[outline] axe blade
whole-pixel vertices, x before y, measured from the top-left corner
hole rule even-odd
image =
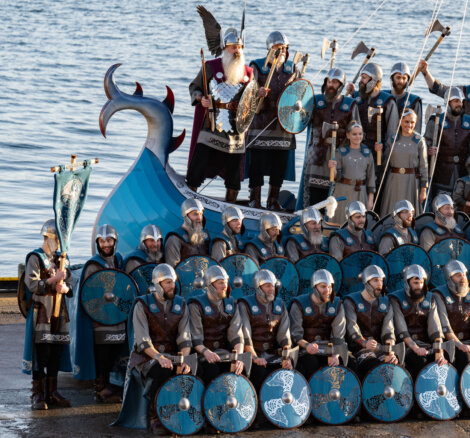
[[[296,65],[303,60],[304,57],[300,51],[296,51],[293,58],[293,64]]]
[[[397,357],[400,365],[403,365],[404,362],[406,349],[405,344],[406,343],[402,342],[398,344],[397,344],[392,347],[392,350]]]
[[[447,353],[449,357],[449,362],[453,363],[452,362],[454,361],[455,353],[455,341],[453,340],[449,340],[447,341],[442,343],[442,349],[447,352]]]
[[[324,38],[323,41],[321,51],[321,59],[324,59],[324,57],[326,53],[326,51],[330,48],[332,43],[326,38]]]
[[[445,27],[440,23],[438,19],[435,19],[431,25],[428,28],[425,33],[425,36],[429,36],[432,32],[438,31],[442,33],[445,31]]]
[[[246,374],[249,379],[251,371],[252,363],[252,353],[250,352],[244,352],[246,353],[238,354],[238,360],[242,362],[244,365]]]
[[[380,114],[383,112],[383,108],[378,108],[369,106],[368,109],[368,119],[369,123],[371,122],[372,118],[375,114]]]
[[[352,52],[351,59],[353,59],[358,55],[364,53],[362,54],[367,54],[369,53],[369,49],[365,44],[363,41],[360,41]]]
[[[295,369],[297,364],[299,353],[299,346],[294,347],[296,348],[286,349],[288,348],[283,349],[282,354],[282,359],[291,359],[293,364],[293,368]]]
[[[335,124],[332,124],[327,122],[323,122],[322,129],[322,137],[325,138],[326,138],[327,133],[332,130],[336,130],[335,128]]]
[[[334,354],[338,354],[341,357],[344,367],[346,367],[348,363],[348,348],[347,344],[344,342],[341,344],[333,346],[333,350]]]

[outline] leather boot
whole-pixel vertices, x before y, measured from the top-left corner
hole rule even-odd
[[[278,199],[279,197],[280,187],[270,186],[268,195],[266,208],[270,210],[279,211],[283,211],[283,209],[279,203]]]
[[[250,198],[249,207],[256,208],[261,208],[261,186],[256,186],[258,187],[251,188],[250,191]]]
[[[239,191],[238,191],[234,189],[227,188],[226,193],[225,200],[226,202],[235,203],[238,195]]]
[[[39,380],[32,380],[32,385],[31,406],[32,410],[47,410],[48,408],[45,398],[44,389],[44,378]]]
[[[47,377],[46,401],[49,406],[66,407],[71,407],[71,402],[67,399],[62,396],[57,390],[57,377]]]

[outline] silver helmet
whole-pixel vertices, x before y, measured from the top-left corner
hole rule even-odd
[[[340,95],[346,83],[346,76],[345,72],[341,69],[336,67],[329,70],[326,77],[325,77],[322,88],[322,93],[324,93],[325,92],[327,80],[331,80],[330,81],[334,79],[338,80],[341,84],[337,91],[336,97]]]
[[[442,193],[441,193],[434,197],[432,204],[432,209],[436,217],[445,225],[447,225],[447,218],[440,212],[440,208],[441,208],[446,205],[451,205],[453,208],[454,204],[452,199],[448,194]]]
[[[393,87],[393,76],[397,73],[399,73],[404,76],[407,75],[409,80],[411,76],[411,73],[409,68],[407,64],[403,62],[397,62],[392,66],[390,74],[390,78],[392,83],[392,89]]]
[[[360,201],[353,201],[349,203],[348,203],[346,207],[345,208],[345,215],[349,225],[354,226],[353,222],[352,222],[351,218],[354,214],[359,213],[364,216],[366,216],[367,212],[365,205]]]
[[[264,301],[268,301],[265,293],[261,288],[261,286],[267,283],[271,284],[276,288],[277,281],[276,277],[270,270],[262,269],[255,273],[253,280],[257,295]]]
[[[278,31],[274,31],[269,34],[267,38],[266,43],[267,50],[270,50],[273,46],[277,44],[281,44],[285,46],[289,46],[289,42],[286,36],[283,32]]]
[[[225,208],[222,214],[222,223],[227,234],[233,234],[233,232],[230,228],[228,224],[230,221],[238,219],[242,223],[244,219],[244,216],[240,208],[232,206],[228,206],[230,207]]]
[[[217,300],[219,299],[218,295],[213,283],[218,280],[225,280],[228,284],[229,278],[227,273],[224,268],[218,265],[213,265],[207,269],[204,275],[204,281],[209,293]]]
[[[237,31],[235,28],[231,27],[227,28],[223,36],[223,48],[224,48],[230,45],[239,45],[244,46],[244,35],[242,35],[242,32]]]
[[[57,236],[57,231],[54,219],[50,219],[46,221],[45,221],[41,228],[40,234],[43,236],[52,238],[56,238]]]
[[[462,90],[458,87],[453,86],[447,89],[444,95],[444,102],[450,101],[453,100],[459,100],[463,102],[464,98],[464,96]]]
[[[385,282],[386,277],[384,272],[379,266],[375,265],[369,265],[360,273],[359,277],[363,284],[366,291],[371,297],[376,298],[374,294],[374,288],[370,285],[369,281],[374,278],[381,278]]]
[[[160,239],[163,239],[162,233],[159,227],[156,226],[152,224],[149,224],[144,227],[141,232],[140,239],[140,243],[142,244],[145,240],[150,239],[157,241]]]
[[[114,240],[114,248],[112,256],[115,252],[117,247],[118,237],[116,229],[111,225],[107,224],[103,224],[96,229],[96,237],[95,241],[97,250],[99,254],[103,255],[100,247],[98,243],[98,241],[101,237],[104,241],[105,240],[109,237],[113,238]]]
[[[325,283],[329,285],[334,285],[334,279],[332,275],[328,270],[324,269],[318,269],[320,270],[316,270],[312,276],[311,280],[311,284],[312,290],[316,285],[320,283]]]
[[[300,224],[301,230],[304,235],[304,236],[308,237],[309,234],[305,224],[311,221],[316,221],[314,222],[319,223],[324,219],[319,211],[319,210],[312,206],[302,211],[302,212],[300,216]]]
[[[394,221],[399,227],[403,227],[403,222],[399,215],[400,212],[405,211],[410,211],[414,217],[415,211],[414,207],[410,201],[406,200],[401,200],[396,202],[392,211],[392,217]]]
[[[403,275],[405,294],[410,297],[410,287],[408,281],[412,278],[416,277],[424,281],[424,285],[426,286],[427,274],[423,267],[417,264],[412,265],[408,266],[403,269]]]
[[[197,199],[192,198],[188,198],[182,203],[181,208],[181,214],[184,220],[184,225],[185,223],[188,227],[192,228],[192,221],[189,219],[188,214],[193,211],[199,211],[202,215],[204,212],[204,208],[201,202]]]
[[[163,288],[161,286],[161,282],[168,279],[172,280],[176,283],[177,276],[175,271],[171,265],[163,263],[158,265],[153,269],[152,274],[153,291],[157,296],[161,300],[165,300]]]
[[[265,242],[270,241],[270,237],[267,232],[268,229],[275,227],[282,228],[282,223],[279,217],[276,213],[271,212],[269,213],[265,213],[261,215],[260,220],[260,230],[261,240]]]
[[[462,288],[458,285],[452,280],[452,276],[458,273],[462,273],[466,278],[468,272],[467,268],[461,261],[457,260],[451,260],[444,266],[444,272],[448,289],[453,293],[460,296],[466,296],[468,292],[468,281],[464,288]]]
[[[381,67],[378,64],[369,62],[362,68],[361,73],[368,75],[371,79],[366,85],[366,93],[370,94],[373,90],[377,84],[377,83],[382,81],[383,75]]]

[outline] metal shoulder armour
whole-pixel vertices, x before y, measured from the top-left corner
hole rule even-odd
[[[325,98],[323,94],[319,94],[314,96],[315,106],[316,108],[321,109],[326,108],[327,105],[326,102]]]
[[[329,250],[329,241],[327,237],[325,236],[322,237],[321,249],[326,252],[330,251]]]
[[[393,96],[385,91],[382,90],[376,98],[374,99],[373,104],[375,106],[385,106],[387,102],[391,99],[395,100],[394,99]]]
[[[230,315],[234,314],[235,308],[235,300],[232,298],[228,297],[224,299],[224,307],[225,313],[230,314]]]
[[[365,311],[365,307],[363,298],[361,294],[361,291],[350,294],[346,298],[346,299],[350,299],[354,304],[357,312],[363,312]]]
[[[401,309],[406,310],[410,308],[410,305],[407,297],[403,288],[390,294],[389,296],[395,299],[399,304]]]
[[[470,129],[470,116],[468,114],[464,114],[462,118],[462,128],[468,130]]]
[[[155,314],[160,312],[160,310],[158,306],[155,301],[154,295],[149,293],[136,299],[141,302],[149,308],[150,312]]]
[[[284,63],[284,65],[283,69],[285,73],[289,74],[294,72],[294,65],[292,61],[288,60]]]
[[[252,315],[256,315],[261,313],[261,310],[255,297],[255,295],[248,295],[250,296],[245,296],[240,298],[239,300],[246,303],[249,311]]]
[[[366,237],[366,241],[371,245],[375,245],[374,237],[373,236],[370,230],[366,230],[365,228],[364,233]]]
[[[364,157],[368,157],[371,153],[371,152],[370,148],[366,145],[365,144],[361,144],[361,152]]]
[[[273,304],[272,309],[273,313],[278,315],[282,314],[285,308],[284,303],[280,297],[278,297],[271,303]]]
[[[175,295],[173,299],[173,302],[171,312],[175,314],[182,314],[184,310],[185,302],[184,298],[178,295]]]
[[[347,96],[343,96],[343,100],[340,106],[340,110],[344,112],[348,112],[351,111],[351,108],[354,103],[355,103],[355,99],[352,98]]]
[[[249,63],[250,66],[256,66],[257,69],[263,74],[268,74],[270,69],[266,65],[266,69],[264,66],[266,58],[265,56],[265,58],[261,58],[257,59],[254,60]]]
[[[378,311],[382,313],[387,313],[389,309],[389,300],[387,296],[381,296],[378,298],[379,302],[378,307]]]
[[[214,311],[212,307],[206,294],[202,294],[202,295],[193,296],[189,299],[188,303],[196,303],[200,305],[205,315],[211,315],[215,312]]]

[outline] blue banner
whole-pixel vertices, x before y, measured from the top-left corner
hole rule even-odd
[[[53,207],[55,214],[55,222],[60,242],[60,247],[62,252],[68,252],[72,233],[85,203],[87,196],[89,178],[92,170],[91,166],[90,166],[67,172],[62,169],[54,175],[55,181],[53,203]]]

